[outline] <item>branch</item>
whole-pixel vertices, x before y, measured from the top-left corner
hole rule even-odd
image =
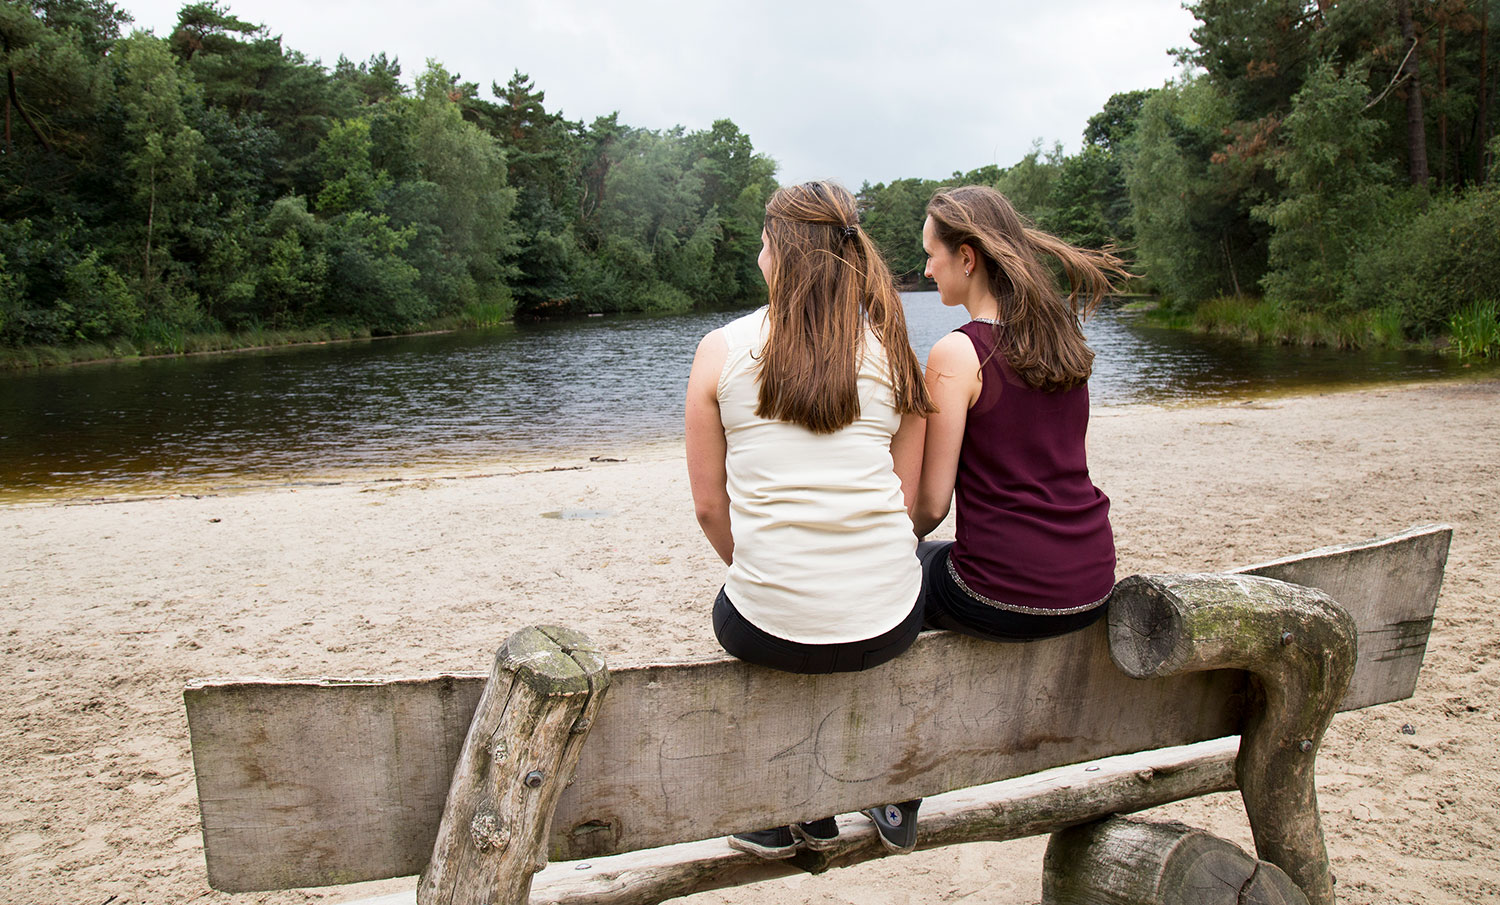
[[[1399,84],[1410,77],[1405,72],[1406,63],[1417,47],[1419,42],[1414,41],[1402,61],[1398,66],[1392,80],[1381,93],[1364,107],[1361,112],[1367,111],[1380,102]]]
[[[12,105],[18,110],[22,118],[44,149],[50,153],[54,150],[52,146],[42,134],[21,103],[17,93],[14,69],[7,68],[8,86],[8,95]]]

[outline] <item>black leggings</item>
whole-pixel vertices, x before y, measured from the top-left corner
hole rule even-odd
[[[827,644],[810,644],[786,640],[770,634],[755,626],[741,615],[721,588],[714,605],[713,622],[715,633],[723,649],[734,657],[754,664],[792,673],[813,674],[862,671],[889,661],[905,651],[915,640],[923,627],[924,617],[923,596],[920,592],[911,613],[896,627],[874,638],[851,642]]]
[[[1033,640],[1070,633],[1094,623],[1105,614],[1106,608],[1103,604],[1083,612],[1054,615],[1026,614],[998,608],[975,600],[954,582],[947,568],[948,556],[953,543],[924,541],[919,544],[917,553],[924,569],[925,615],[927,628],[951,630],[990,641],[1009,642]]]

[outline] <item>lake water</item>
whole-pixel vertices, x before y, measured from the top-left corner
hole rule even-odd
[[[351,472],[443,468],[457,472],[625,455],[634,447],[680,437],[684,385],[698,337],[744,312],[719,312],[648,318],[617,317],[218,355],[103,363],[0,376],[0,502],[45,497],[197,490],[260,483],[326,479]],[[1254,346],[1145,325],[1128,311],[1103,310],[1085,330],[1098,356],[1090,390],[1095,408],[1247,397],[1344,385],[1435,378],[1466,373],[1452,358],[1417,352],[1342,353],[1326,349]],[[943,308],[934,292],[905,295],[912,342],[923,359],[932,342],[966,320],[962,310]]]

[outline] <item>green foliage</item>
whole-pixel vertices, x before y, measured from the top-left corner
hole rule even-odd
[[[381,211],[384,195],[392,188],[392,180],[386,172],[375,167],[371,159],[372,144],[370,121],[364,118],[356,118],[334,125],[319,147],[319,156],[322,166],[322,186],[317,196],[318,210],[329,216],[359,211]]]
[[[1320,6],[1304,0],[1197,0],[1183,5],[1200,21],[1191,34],[1196,47],[1178,52],[1180,57],[1204,69],[1209,80],[1223,91],[1233,120],[1255,120],[1267,111],[1284,110],[1298,88],[1313,57],[1313,37],[1323,23]]]
[[[303,198],[291,196],[276,201],[260,225],[260,242],[265,251],[262,265],[256,271],[255,306],[238,326],[257,327],[262,324],[283,328],[295,322],[297,312],[316,310],[329,274],[324,237],[327,228],[310,214]]]
[[[328,265],[328,281],[320,305],[313,309],[330,320],[362,323],[386,332],[407,327],[437,313],[431,302],[417,291],[419,272],[401,256],[417,231],[414,227],[393,228],[387,215],[359,210],[337,216],[327,222],[325,237]]]
[[[921,243],[921,232],[925,217],[926,205],[941,184],[929,180],[901,179],[888,184],[864,185],[858,195],[862,225],[885,257],[894,274],[905,284],[911,284],[923,275],[926,260]]]
[[[586,128],[546,109],[545,96],[522,72],[494,90],[496,103],[434,61],[405,89],[399,63],[380,53],[357,65],[341,57],[330,72],[286,47],[265,26],[236,17],[223,1],[187,3],[165,39],[141,31],[121,38],[128,15],[104,0],[8,0],[0,5],[0,62],[20,101],[0,159],[0,345],[53,349],[33,360],[70,360],[63,346],[159,353],[239,345],[236,335],[271,337],[410,330],[429,323],[478,323],[595,311],[671,311],[754,301],[765,293],[755,261],[764,204],[774,187],[774,164],[728,119],[700,132],[635,130],[610,115]]]
[[[1362,235],[1381,222],[1380,215],[1388,203],[1390,169],[1373,154],[1379,123],[1364,115],[1365,97],[1363,82],[1352,74],[1340,76],[1330,62],[1315,66],[1303,87],[1296,93],[1283,127],[1284,140],[1280,151],[1273,157],[1272,167],[1284,187],[1279,199],[1256,208],[1254,213],[1274,228],[1269,243],[1269,271],[1262,281],[1269,299],[1302,305],[1320,310],[1335,309],[1342,296],[1350,254]]]
[[[1089,117],[1083,133],[1084,142],[1108,152],[1122,152],[1128,150],[1130,140],[1134,136],[1145,101],[1154,93],[1154,89],[1129,91],[1112,95],[1100,112]]]
[[[1449,322],[1452,352],[1459,357],[1480,357],[1500,360],[1500,304],[1493,300],[1483,302],[1474,302],[1451,315]]]
[[[1190,307],[1217,295],[1242,295],[1250,292],[1265,270],[1264,226],[1251,221],[1250,208],[1258,197],[1251,173],[1214,160],[1231,114],[1224,97],[1203,79],[1190,79],[1161,88],[1144,101],[1124,170],[1131,204],[1137,257],[1150,282],[1171,304]]]
[[[1463,195],[1444,195],[1428,200],[1417,194],[1399,195],[1388,209],[1389,226],[1367,240],[1352,254],[1344,296],[1346,309],[1364,310],[1391,307],[1398,313],[1406,330],[1424,336],[1442,330],[1459,310],[1500,297],[1500,250],[1494,237],[1500,236],[1500,187],[1492,183]]]
[[[147,314],[177,326],[190,326],[198,320],[195,293],[181,285],[181,273],[175,268],[171,245],[181,237],[195,199],[199,158],[204,137],[187,123],[183,108],[189,99],[171,54],[161,42],[147,33],[137,32],[117,45],[118,97],[123,121],[122,190],[129,203],[121,230],[127,252],[125,257]]]
[[[1110,153],[1094,145],[1087,145],[1079,154],[1064,158],[1060,164],[1051,189],[1045,225],[1048,230],[1075,245],[1092,248],[1100,248],[1113,243],[1120,232],[1122,213],[1117,205],[1124,200],[1125,193],[1121,171]],[[1112,224],[1108,218],[1111,212],[1121,219]]]

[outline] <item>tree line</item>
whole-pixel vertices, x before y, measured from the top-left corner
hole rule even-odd
[[[521,72],[488,94],[432,60],[407,89],[398,63],[380,54],[359,65],[342,58],[330,70],[285,46],[265,26],[241,21],[219,2],[186,4],[169,36],[128,30],[129,14],[107,0],[5,0],[0,5],[0,63],[7,81],[0,146],[0,345],[132,342],[137,348],[172,349],[193,333],[297,329],[326,325],[391,333],[447,319],[470,323],[593,312],[666,311],[739,302],[765,292],[755,262],[764,203],[774,188],[774,164],[727,118],[702,131],[641,129],[605,115],[585,125],[546,108],[544,94]]]
[[[0,156],[0,349],[99,343],[109,352],[182,350],[193,335],[274,331],[399,332],[427,326],[624,311],[664,312],[753,302],[765,296],[755,261],[764,203],[776,186],[775,165],[727,118],[702,131],[632,128],[611,114],[583,124],[545,107],[545,94],[522,72],[484,92],[433,60],[406,86],[399,63],[382,55],[325,68],[219,2],[186,4],[168,36],[129,30],[130,15],[109,0],[0,0],[0,62],[6,81]],[[1360,331],[1415,337],[1442,330],[1459,311],[1500,298],[1500,192],[1491,178],[1499,114],[1493,17],[1500,0],[1195,0],[1193,46],[1176,51],[1186,73],[1165,86],[1117,93],[1088,122],[1078,154],[1037,144],[1015,165],[861,187],[862,221],[908,286],[921,285],[920,228],[927,199],[942,185],[994,184],[1041,227],[1083,246],[1117,246],[1171,311],[1203,314],[1235,308],[1321,318],[1352,343]]]
[[[862,187],[865,221],[909,282],[921,275],[919,228],[926,199],[941,186],[971,182],[994,184],[1044,229],[1084,246],[1114,245],[1133,260],[1142,290],[1158,293],[1172,310],[1212,316],[1242,300],[1241,308],[1283,319],[1309,316],[1334,329],[1329,341],[1359,345],[1364,330],[1417,338],[1442,330],[1463,310],[1500,301],[1500,190],[1491,179],[1497,146],[1496,38],[1491,26],[1500,3],[1486,0],[1200,0],[1185,5],[1198,20],[1191,47],[1175,51],[1188,73],[1162,87],[1117,93],[1088,122],[1079,154],[1036,146],[1015,166],[955,173],[950,180],[902,180]]]

